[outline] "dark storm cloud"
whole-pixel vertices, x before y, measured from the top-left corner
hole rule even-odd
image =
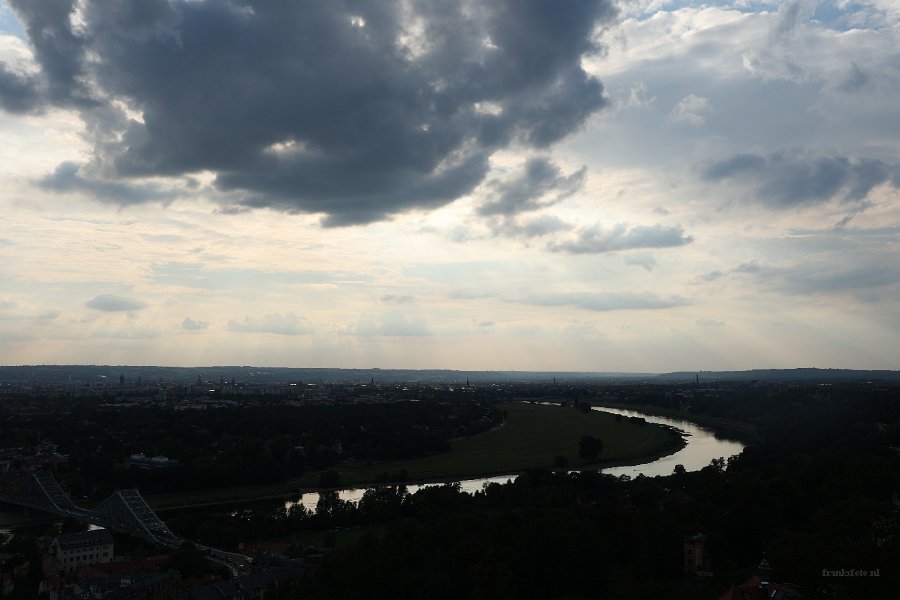
[[[703,171],[703,178],[709,181],[719,181],[734,180],[751,186],[758,201],[777,207],[788,207],[840,198],[844,201],[858,201],[864,199],[873,188],[888,181],[896,187],[900,178],[900,168],[872,159],[853,159],[842,156],[810,156],[795,152],[778,151],[767,155],[741,154],[707,165]]]
[[[28,85],[34,95],[40,90],[40,98],[33,98],[33,108],[39,108],[45,103],[68,107],[87,107],[95,104],[87,87],[84,76],[85,56],[85,40],[76,34],[73,30],[71,17],[75,8],[76,0],[8,0],[9,5],[14,9],[25,26],[29,41],[41,70],[40,75],[28,80]],[[0,94],[1,99],[6,94]]]
[[[478,213],[485,216],[502,215],[513,215],[521,212],[535,210],[557,203],[576,192],[583,186],[586,173],[586,166],[567,176],[563,176],[559,167],[545,157],[528,159],[522,172],[508,179],[495,181],[488,184],[490,192],[489,199],[478,208]]]
[[[139,300],[107,294],[97,296],[86,302],[86,306],[93,309],[108,312],[128,312],[146,308],[147,304]]]
[[[693,241],[693,237],[685,235],[682,226],[629,226],[625,224],[620,224],[608,229],[596,227],[581,230],[575,240],[560,242],[552,242],[548,245],[548,249],[555,252],[564,252],[572,254],[592,254],[643,248],[654,248],[675,247],[689,244]]]
[[[589,116],[607,104],[601,83],[581,68],[581,57],[597,50],[592,35],[596,27],[612,20],[616,12],[610,0],[539,0],[368,2],[359,0],[282,2],[153,0],[111,2],[86,0],[73,20],[74,0],[14,0],[10,3],[24,22],[40,68],[41,100],[30,98],[37,86],[9,78],[0,83],[0,103],[21,113],[29,102],[79,108],[94,149],[90,172],[114,179],[214,171],[218,190],[240,194],[239,204],[298,212],[324,212],[326,226],[370,222],[407,209],[436,207],[468,193],[484,180],[492,153],[513,143],[544,149],[581,127]]]
[[[0,108],[11,113],[31,113],[40,111],[42,107],[42,97],[36,81],[32,78],[9,70],[4,62],[0,61]]]

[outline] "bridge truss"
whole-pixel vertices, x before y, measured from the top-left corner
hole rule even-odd
[[[50,473],[37,472],[9,495],[0,501],[105,527],[112,530],[137,536],[152,543],[173,547],[180,545],[181,541],[154,512],[136,489],[118,490],[97,506],[93,511],[79,507],[72,501]]]

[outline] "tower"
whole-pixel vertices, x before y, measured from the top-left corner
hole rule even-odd
[[[758,567],[758,576],[760,581],[759,585],[764,597],[768,597],[767,593],[771,575],[771,568],[766,558],[764,556]]]

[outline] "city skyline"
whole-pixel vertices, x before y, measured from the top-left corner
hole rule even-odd
[[[252,7],[245,2],[57,3],[0,0],[0,339],[3,364],[261,365],[295,367],[654,372],[796,367],[894,369],[900,329],[900,105],[900,9],[887,0],[853,2],[611,2],[318,3]]]

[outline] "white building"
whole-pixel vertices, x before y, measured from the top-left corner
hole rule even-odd
[[[63,534],[55,538],[51,544],[50,551],[58,566],[59,572],[69,574],[73,573],[78,565],[83,564],[110,563],[114,552],[114,543],[111,533],[103,529],[77,533]]]

